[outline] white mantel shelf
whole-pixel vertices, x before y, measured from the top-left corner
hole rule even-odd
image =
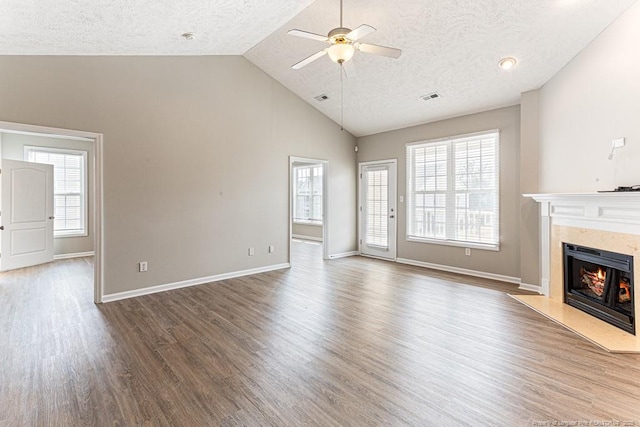
[[[640,235],[640,192],[605,192],[601,193],[563,193],[541,194],[523,194],[524,197],[530,197],[541,204],[541,215],[544,228],[545,218],[553,218],[553,224],[557,225],[595,229],[603,231],[617,232]]]
[[[629,199],[638,198],[640,201],[640,191],[617,192],[613,191],[609,191],[605,192],[596,192],[574,193],[539,193],[523,194],[524,197],[530,197],[537,201],[569,200],[587,200],[595,198],[603,198],[614,199],[618,198],[622,201],[628,201]]]
[[[595,192],[584,193],[522,194],[540,203],[540,251],[541,259],[540,296],[528,296],[518,300],[539,312],[606,349],[613,352],[623,352],[640,353],[640,335],[629,334],[563,303],[562,262],[562,253],[558,241],[567,241],[616,252],[627,252],[631,255],[640,258],[640,192]],[[640,295],[640,280],[636,280],[634,287],[635,295]],[[640,319],[640,304],[636,301],[635,319]],[[640,267],[635,267],[635,276],[640,278]]]

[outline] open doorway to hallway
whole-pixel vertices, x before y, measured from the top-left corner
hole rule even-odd
[[[94,302],[101,302],[102,294],[100,251],[101,239],[101,174],[101,135],[91,133],[4,122],[0,122],[0,156],[2,163],[0,209],[0,246],[1,250],[0,265],[3,285],[10,285],[11,278],[20,277],[24,280],[30,276],[48,272],[63,270],[74,260],[79,260],[75,264],[82,265],[88,291],[93,290]]]
[[[328,259],[327,242],[327,186],[327,161],[316,159],[296,157],[290,157],[290,211],[289,216],[290,242],[289,246],[290,250],[289,262],[295,262],[296,257],[291,253],[303,244],[319,246],[320,250],[312,251],[318,254],[319,259]]]

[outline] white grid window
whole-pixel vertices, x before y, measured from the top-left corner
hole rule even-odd
[[[87,206],[86,201],[86,165],[87,159],[85,151],[81,151],[52,148],[27,146],[24,150],[25,161],[54,165],[54,236],[59,237],[87,236],[86,223]]]
[[[498,167],[499,131],[491,131],[478,134],[454,137],[443,140],[407,144],[407,240],[422,241],[497,250],[499,246],[499,202]]]
[[[322,197],[323,191],[323,169],[322,165],[314,165],[312,166],[301,166],[293,168],[294,174],[294,208],[293,221],[296,223],[305,223],[309,224],[322,225],[323,219]]]

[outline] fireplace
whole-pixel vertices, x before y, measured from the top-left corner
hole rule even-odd
[[[571,244],[563,243],[564,265],[564,302],[628,332],[635,335],[634,308],[633,256]]]

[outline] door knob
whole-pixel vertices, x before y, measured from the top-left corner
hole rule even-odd
[[[56,218],[53,216],[49,216],[49,220],[50,219],[52,220]]]
[[[4,230],[4,226],[0,226],[0,231]]]
[[[390,215],[389,219],[390,217],[392,219],[396,217],[394,215]]]

